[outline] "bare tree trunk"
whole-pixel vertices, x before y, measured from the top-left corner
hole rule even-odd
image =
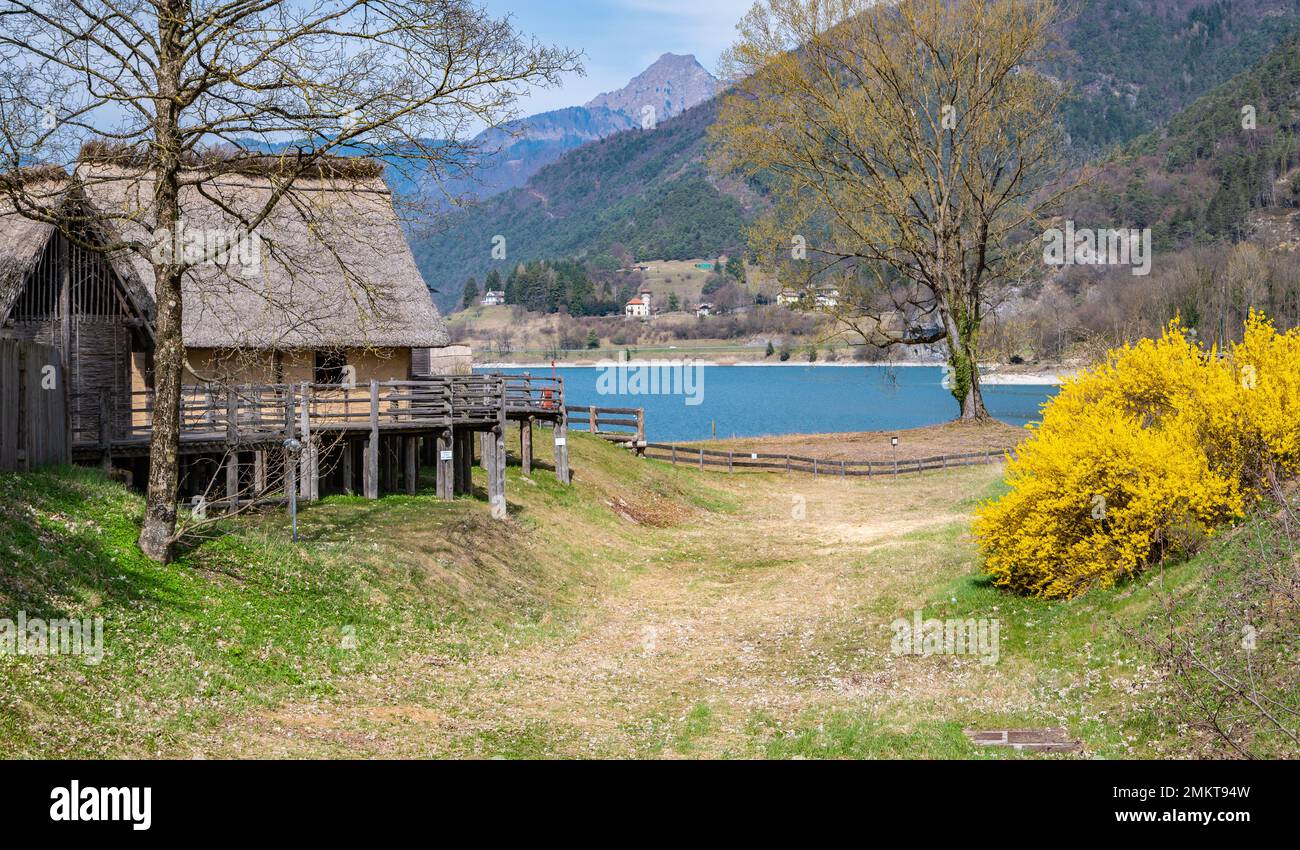
[[[159,18],[159,52],[154,141],[157,163],[154,196],[156,215],[155,233],[166,243],[154,248],[165,256],[155,256],[156,346],[154,380],[155,393],[145,517],[138,543],[144,555],[164,563],[172,560],[177,516],[177,495],[184,354],[182,284],[184,269],[174,249],[183,242],[176,230],[181,224],[179,173],[181,160],[180,105],[177,101],[182,68],[180,40],[188,0],[167,0]]]
[[[142,552],[155,561],[166,562],[171,560],[176,527],[180,423],[180,392],[183,374],[184,351],[181,330],[182,313],[181,276],[178,272],[160,269],[155,277],[158,311],[156,328],[155,391],[150,450],[150,461],[145,516],[139,542]]]

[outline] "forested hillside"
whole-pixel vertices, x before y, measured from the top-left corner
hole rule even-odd
[[[1061,27],[1062,55],[1052,70],[1076,88],[1063,117],[1071,136],[1074,162],[1111,158],[1098,187],[1071,205],[1078,219],[1091,217],[1105,224],[1153,225],[1158,250],[1168,250],[1202,237],[1240,237],[1251,205],[1283,202],[1269,183],[1290,162],[1295,122],[1287,100],[1295,90],[1295,41],[1274,52],[1284,36],[1300,27],[1300,0],[1081,0]],[[469,276],[482,276],[492,265],[493,238],[505,237],[506,260],[496,262],[503,275],[527,260],[579,258],[608,266],[608,256],[622,253],[641,260],[709,257],[741,247],[747,214],[762,201],[751,188],[710,175],[705,164],[707,130],[718,112],[715,99],[649,131],[632,130],[577,149],[541,171],[527,185],[453,217],[446,229],[413,237],[418,264],[443,308],[455,305]],[[1241,106],[1255,104],[1259,129],[1247,135],[1241,132]],[[1192,103],[1220,85],[1211,98]]]

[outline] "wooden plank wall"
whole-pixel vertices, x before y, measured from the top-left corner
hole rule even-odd
[[[67,410],[68,388],[58,351],[50,346],[0,339],[0,471],[28,471],[45,465],[70,462],[70,423]]]

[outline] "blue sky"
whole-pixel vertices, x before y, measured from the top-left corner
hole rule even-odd
[[[519,29],[544,41],[585,51],[586,76],[567,79],[563,88],[536,92],[523,107],[525,112],[532,113],[585,103],[600,93],[620,88],[664,53],[694,54],[707,69],[716,73],[718,56],[733,42],[735,23],[748,11],[754,0],[481,0],[496,15],[512,14]]]

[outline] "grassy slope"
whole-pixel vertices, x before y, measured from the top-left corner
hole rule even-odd
[[[584,486],[562,489],[549,472],[538,472],[529,485],[513,466],[508,475],[514,523],[493,523],[480,502],[464,499],[446,505],[425,494],[370,503],[354,498],[332,498],[302,514],[304,546],[289,546],[282,516],[240,518],[221,525],[171,567],[156,566],[139,555],[133,543],[142,509],[141,499],[89,470],[63,470],[23,476],[0,474],[0,616],[104,617],[106,658],[96,667],[74,658],[0,658],[0,757],[174,755],[179,742],[236,716],[289,699],[327,695],[342,676],[379,672],[415,654],[457,656],[519,635],[607,589],[624,536],[631,533],[605,503],[616,497],[651,517],[663,504],[676,514],[722,509],[730,503],[706,487],[683,488],[678,476],[627,459],[601,445],[580,448]],[[343,649],[345,634],[355,633],[357,649]]]
[[[426,494],[370,502],[336,497],[303,512],[304,545],[288,546],[280,515],[231,521],[166,569],[141,560],[132,547],[140,500],[89,471],[0,477],[0,614],[104,616],[107,656],[98,668],[70,658],[0,658],[0,756],[189,756],[195,754],[793,756],[1010,756],[972,750],[961,728],[1064,724],[1100,756],[1179,754],[1188,743],[1159,708],[1150,660],[1121,630],[1142,627],[1162,588],[1214,594],[1211,566],[1236,559],[1239,543],[1225,539],[1191,562],[1172,566],[1131,585],[1063,605],[1010,598],[978,576],[965,516],[1001,487],[996,470],[978,469],[895,482],[857,483],[761,475],[728,477],[635,460],[620,450],[580,437],[573,440],[578,484],[566,490],[545,470],[528,482],[510,469],[511,523],[491,523],[481,501],[437,502]],[[921,605],[927,617],[997,617],[1003,621],[1002,658],[995,668],[968,660],[889,658],[887,623]],[[374,714],[373,705],[436,707],[445,725],[421,726],[423,714]],[[660,648],[648,657],[637,648],[647,624],[658,624]],[[330,719],[316,742],[292,723],[304,717]],[[791,493],[808,500],[806,521],[790,522]]]

